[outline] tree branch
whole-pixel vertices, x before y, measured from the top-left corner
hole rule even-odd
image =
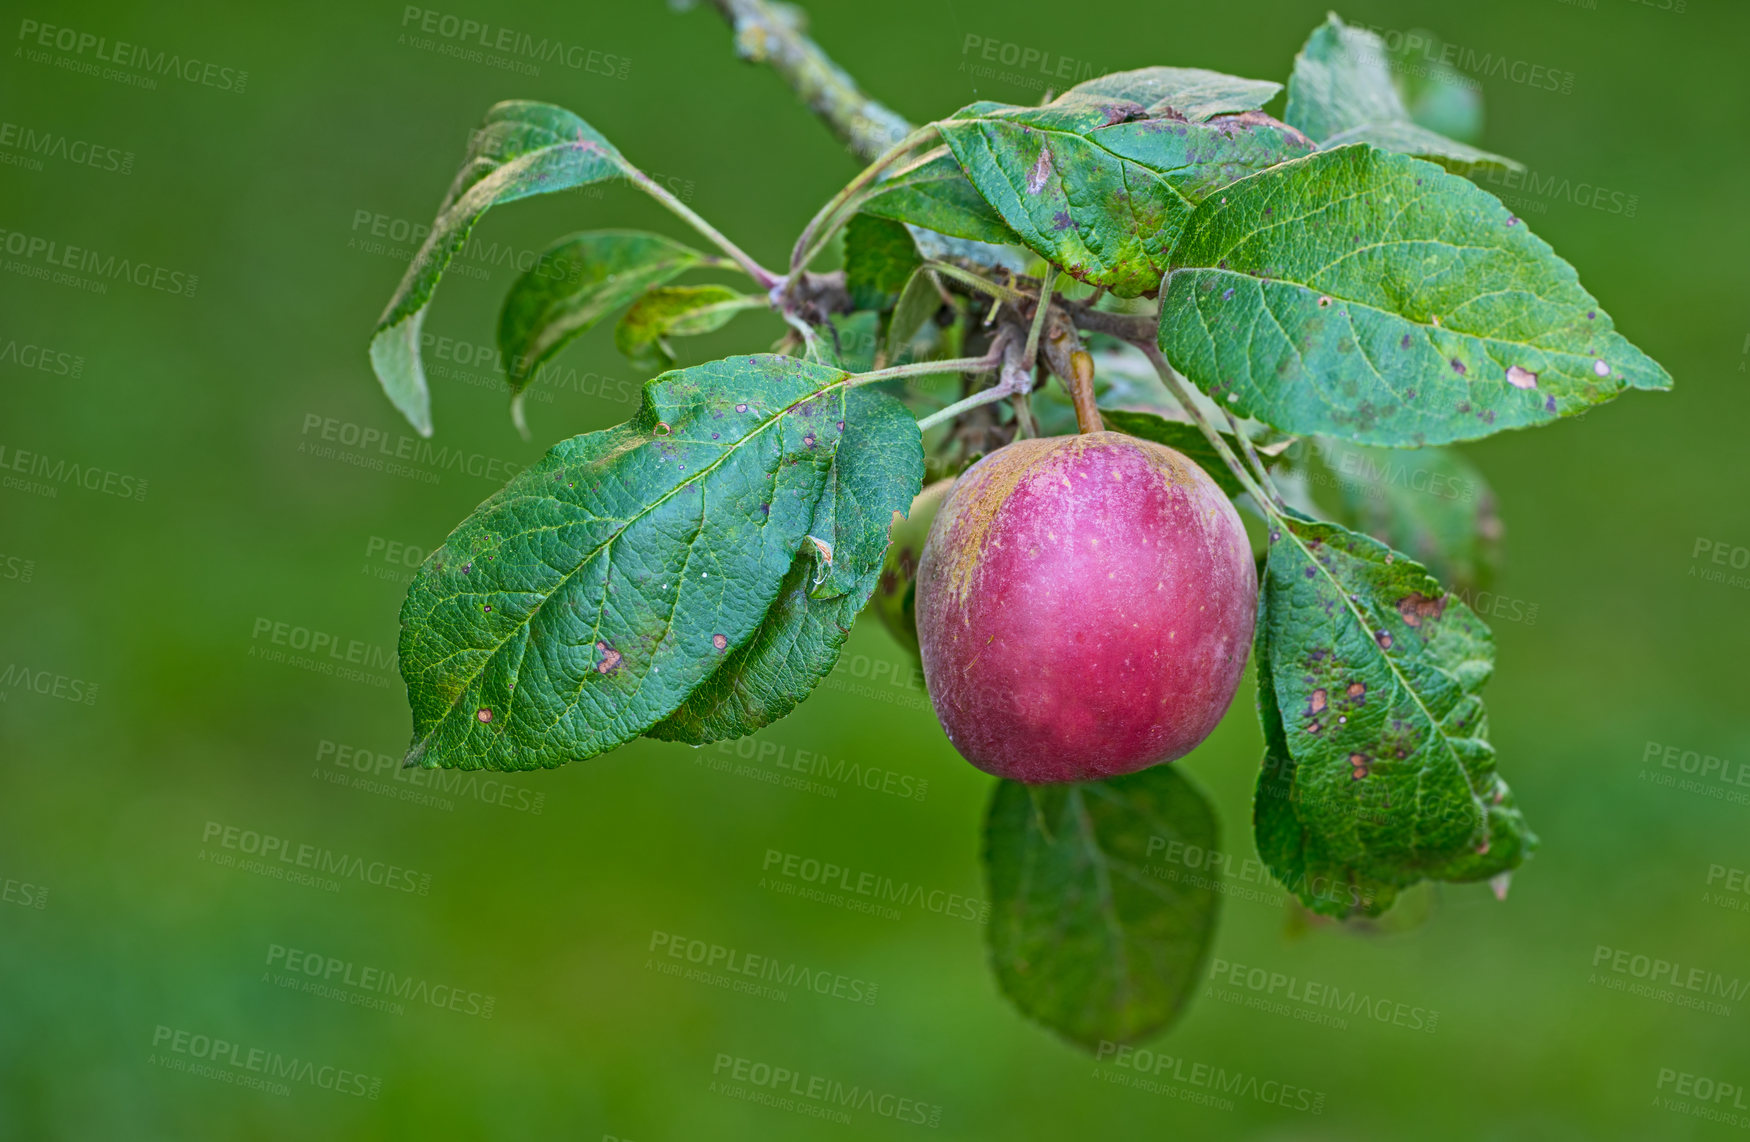
[[[789,5],[769,3],[765,0],[713,0],[714,5],[733,28],[738,56],[753,63],[767,63],[785,79],[799,98],[824,120],[843,143],[865,162],[872,162],[914,129],[903,117],[862,93],[853,80],[804,34],[805,14]]]

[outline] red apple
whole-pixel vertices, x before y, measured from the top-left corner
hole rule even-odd
[[[1228,498],[1196,464],[1171,448],[1112,431],[1015,441],[973,464],[955,483],[932,526],[917,567],[916,618],[925,677],[937,716],[958,752],[991,774],[1031,783],[1097,780],[1134,771],[1185,755],[1215,728],[1233,698],[1249,652],[1256,610],[1257,578],[1244,527]]]

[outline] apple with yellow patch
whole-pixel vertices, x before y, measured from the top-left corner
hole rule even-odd
[[[916,619],[925,676],[936,713],[954,747],[980,770],[1029,783],[1099,780],[1182,757],[1209,735],[1230,705],[1249,655],[1258,597],[1254,562],[1242,523],[1229,499],[1196,464],[1172,448],[1118,433],[1104,431],[1016,441],[981,459],[958,478],[932,525],[917,568]]]

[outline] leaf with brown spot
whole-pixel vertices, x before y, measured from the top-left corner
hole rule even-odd
[[[1623,337],[1568,264],[1493,197],[1467,181],[1420,160],[1358,144],[1283,162],[1242,180],[1197,206],[1171,253],[1172,268],[1163,286],[1158,344],[1177,370],[1223,407],[1296,435],[1326,434],[1362,444],[1414,447],[1476,438],[1578,414],[1629,389],[1669,389],[1670,375]],[[1535,388],[1512,383],[1514,368],[1538,375]]]
[[[1268,780],[1260,780],[1255,812],[1260,854],[1274,873],[1312,909],[1330,915],[1378,914],[1401,889],[1422,879],[1472,881],[1518,867],[1535,843],[1495,765],[1479,690],[1493,669],[1493,640],[1485,624],[1413,561],[1368,538],[1333,524],[1292,517],[1272,525],[1256,645]],[[1314,724],[1304,712],[1325,710],[1332,692],[1347,696],[1331,714]]]
[[[1041,107],[1021,107],[991,102],[973,104],[937,125],[964,174],[1020,242],[1078,279],[1127,297],[1154,293],[1167,266],[1167,255],[1196,202],[1239,178],[1312,150],[1312,143],[1294,129],[1253,111],[1203,122],[1155,116],[1137,102],[1082,86]]]
[[[909,502],[922,461],[915,422],[887,395],[855,389],[844,372],[785,356],[739,357],[664,374],[647,383],[640,414],[622,425],[562,442],[476,509],[418,570],[401,612],[400,664],[415,719],[409,762],[459,768],[534,769],[594,756],[644,733],[672,714],[763,632],[810,535],[835,535],[836,560],[830,576],[814,587],[841,597],[863,588],[855,573],[878,574],[881,548],[838,503],[846,483],[836,464],[841,443],[868,434],[881,468],[868,482],[868,512],[884,534],[893,504]],[[875,550],[855,558],[851,530]],[[494,712],[489,724],[475,718],[479,708]],[[885,429],[897,414],[901,433]]]

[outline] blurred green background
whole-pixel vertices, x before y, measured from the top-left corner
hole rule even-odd
[[[1512,205],[1572,263],[1626,333],[1678,378],[1672,395],[1633,394],[1580,420],[1465,447],[1501,494],[1506,533],[1497,677],[1486,692],[1502,766],[1544,844],[1501,904],[1480,884],[1426,894],[1427,920],[1400,932],[1296,927],[1269,883],[1233,876],[1215,956],[1437,1016],[1432,1032],[1290,1002],[1220,980],[1153,1049],[1172,1058],[1155,1089],[1132,1085],[1020,1018],[994,988],[976,923],[914,907],[874,916],[787,894],[774,851],[981,898],[978,827],[991,783],[947,746],[886,633],[863,622],[826,689],[737,754],[643,742],[562,771],[441,787],[400,780],[409,716],[393,664],[399,598],[413,565],[479,500],[555,440],[626,419],[639,383],[598,327],[564,356],[566,381],[529,401],[533,443],[513,433],[487,347],[514,257],[574,228],[677,225],[625,187],[537,200],[490,214],[426,325],[462,345],[432,367],[437,441],[461,460],[397,470],[383,456],[410,435],[370,376],[365,341],[481,112],[498,98],[526,96],[571,106],[755,255],[776,264],[802,222],[857,166],[771,73],[736,61],[718,15],[659,3],[503,4],[431,9],[583,49],[530,75],[447,53],[421,7],[328,1],[299,6],[6,4],[12,39],[0,71],[0,824],[0,1138],[615,1138],[624,1140],[861,1138],[1715,1138],[1750,1115],[1750,922],[1745,666],[1750,462],[1742,445],[1750,329],[1745,202],[1750,9],[1723,0],[1346,4],[1345,18],[1389,30],[1428,28],[1466,51],[1488,101],[1485,146],[1521,158],[1542,180]],[[988,41],[1105,70],[1173,62],[1280,80],[1325,6],[1292,0],[1111,6],[900,0],[812,5],[812,31],[875,94],[918,122],[977,98],[1036,102],[1043,80],[973,72]],[[1232,860],[1253,858],[1248,799],[1260,749],[1248,683],[1218,734],[1181,764],[1218,802]],[[763,1065],[862,1087],[881,1100],[833,1122],[722,1091]],[[751,993],[669,973],[661,949],[691,941],[772,959],[811,982]],[[121,41],[183,59],[186,75],[138,87],[139,66],[90,64]],[[43,278],[71,246],[134,263],[133,280]],[[779,325],[761,315],[688,347],[696,359],[769,344]],[[1703,971],[1701,986],[1636,994],[1635,955]],[[349,872],[309,884],[246,864],[260,845],[277,871],[324,849]],[[32,20],[107,42],[73,52],[39,47]],[[301,1066],[271,1090],[238,1083],[274,1053]],[[1210,1106],[1198,1065],[1258,1081]],[[414,981],[409,998],[382,1001],[383,972]]]

